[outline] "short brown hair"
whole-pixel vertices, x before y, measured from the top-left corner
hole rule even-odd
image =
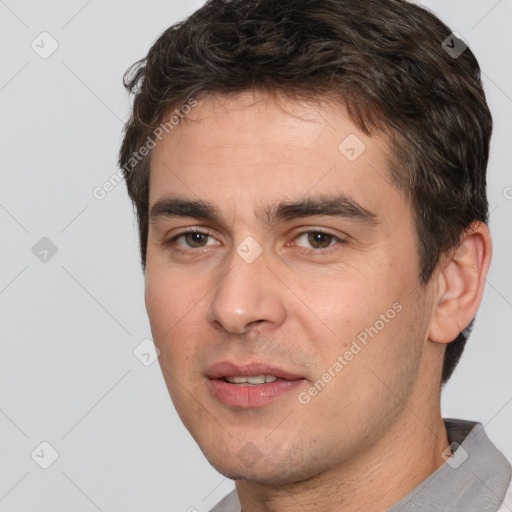
[[[419,276],[423,285],[428,282],[442,254],[458,245],[463,234],[474,221],[488,222],[488,205],[486,193],[486,172],[492,123],[481,82],[479,65],[471,50],[452,34],[450,29],[428,10],[405,0],[209,0],[205,5],[183,21],[168,28],[153,45],[146,57],[132,66],[125,76],[125,86],[134,96],[133,112],[126,126],[119,159],[138,218],[142,264],[145,269],[148,226],[150,153],[141,158],[140,152],[169,113],[193,98],[197,100],[211,93],[228,94],[257,89],[304,98],[329,98],[344,103],[355,124],[368,135],[379,132],[387,136],[391,150],[390,172],[392,181],[410,202],[415,222],[420,263]],[[473,322],[446,349],[442,377],[443,384],[450,377],[460,357]],[[456,43],[459,55],[449,51]]]

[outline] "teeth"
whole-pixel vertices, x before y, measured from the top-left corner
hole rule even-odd
[[[268,383],[276,381],[278,379],[275,377],[270,375],[264,376],[266,375],[260,375],[256,376],[252,376],[246,377],[240,376],[230,377],[226,377],[226,380],[231,383],[238,384],[249,384],[254,385]]]

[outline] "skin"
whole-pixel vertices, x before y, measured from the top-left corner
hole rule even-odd
[[[213,466],[235,481],[244,512],[307,510],[377,511],[389,508],[445,462],[441,455],[449,444],[440,411],[440,376],[445,347],[472,319],[480,302],[492,249],[487,227],[475,222],[455,251],[444,256],[427,286],[420,286],[418,254],[410,204],[390,182],[388,166],[389,151],[385,138],[365,135],[354,125],[341,106],[326,102],[300,102],[255,91],[228,96],[208,96],[154,148],[151,164],[150,207],[169,197],[211,202],[220,212],[217,220],[157,215],[150,222],[147,251],[146,305],[166,384],[180,417]],[[262,407],[244,408],[223,405],[210,393],[206,373],[211,364],[224,360],[269,362],[304,378],[296,390]],[[276,203],[343,193],[377,216],[375,225],[359,219],[319,215],[267,223],[262,212]],[[361,331],[372,326],[397,302],[402,308],[306,405],[298,400],[345,353]],[[349,161],[337,147],[349,134],[355,134],[367,147],[355,161]],[[250,235],[262,248],[262,254],[249,264],[235,250]],[[324,230],[334,237],[317,237],[329,247],[321,247],[308,235]],[[194,229],[210,236],[176,237]],[[241,456],[249,445],[255,456],[248,461]]]

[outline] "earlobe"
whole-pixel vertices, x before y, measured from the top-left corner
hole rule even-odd
[[[429,340],[439,343],[448,343],[454,340],[462,330],[467,327],[476,314],[481,301],[492,254],[492,245],[488,227],[481,222],[477,221],[465,232],[458,247],[447,255],[441,263],[442,267],[437,276],[438,284],[434,302],[433,316],[429,332]]]

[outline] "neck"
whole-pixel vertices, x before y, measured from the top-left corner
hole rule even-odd
[[[302,509],[314,512],[329,510],[336,510],[340,512],[353,512],[363,510],[367,512],[380,512],[389,508],[398,502],[445,462],[440,455],[449,444],[445,427],[440,411],[438,401],[435,415],[431,408],[426,419],[420,418],[411,407],[406,407],[401,415],[394,424],[376,444],[360,452],[354,457],[341,463],[306,481],[275,488],[247,481],[237,481],[236,485],[243,512],[290,512]]]

